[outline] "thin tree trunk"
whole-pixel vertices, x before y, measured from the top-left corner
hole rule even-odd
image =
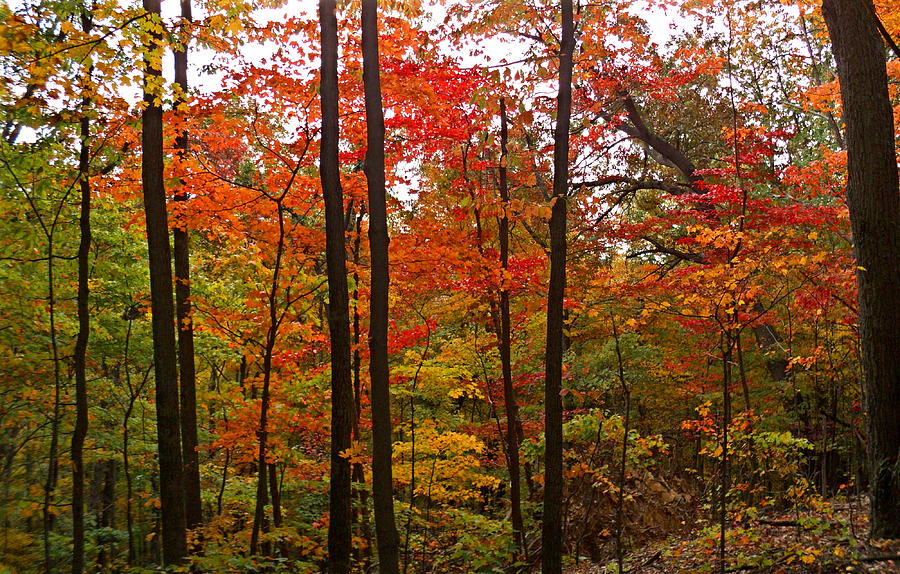
[[[358,212],[355,224],[355,234],[352,251],[354,267],[353,278],[354,282],[353,301],[353,358],[352,367],[355,411],[353,425],[353,440],[362,441],[360,427],[362,386],[361,385],[361,355],[360,351],[361,331],[359,308],[359,278],[358,269],[360,261],[361,239],[361,226],[364,215],[366,209],[362,208]],[[352,479],[356,485],[355,490],[358,500],[359,510],[354,513],[354,520],[359,519],[359,535],[365,542],[364,549],[355,553],[356,560],[360,562],[364,570],[369,568],[372,545],[372,538],[369,523],[368,500],[368,494],[365,482],[365,472],[362,462],[355,462],[352,467]]]
[[[190,245],[188,229],[183,221],[173,228],[176,311],[178,330],[178,346],[182,453],[184,465],[184,480],[183,484],[186,526],[191,529],[202,525],[201,487],[199,470],[196,400],[196,376],[190,280]],[[187,76],[189,35],[185,31],[192,21],[191,0],[181,0],[181,47],[174,50],[175,81],[180,90],[176,105],[187,101],[188,83]],[[182,160],[186,159],[189,149],[188,133],[184,131],[176,138],[175,147]],[[175,202],[187,202],[188,198],[182,181],[174,197]]]
[[[144,97],[145,107],[142,113],[142,177],[149,259],[155,378],[162,531],[163,563],[175,564],[181,561],[187,553],[185,530],[186,525],[182,484],[183,469],[181,448],[174,304],[172,294],[171,248],[169,244],[164,179],[162,110],[153,87],[161,76],[158,66],[150,65],[161,48],[161,33],[153,32],[147,46],[148,54],[146,62]],[[156,26],[160,26],[160,0],[143,0],[143,6]]]
[[[97,500],[97,527],[115,529],[115,498],[116,462],[113,458],[97,462],[95,473],[95,481],[97,481],[99,490]],[[114,542],[108,540],[98,548],[97,562],[100,572],[105,571],[110,556],[114,554]]]
[[[59,349],[57,336],[56,317],[55,273],[54,262],[55,257],[52,227],[48,237],[47,275],[48,279],[48,300],[50,327],[51,354],[53,363],[54,381],[54,389],[53,408],[51,422],[51,439],[49,451],[47,475],[45,481],[42,514],[44,560],[45,569],[48,574],[54,570],[54,565],[51,554],[51,546],[50,535],[54,526],[54,515],[52,511],[53,494],[57,485],[59,469],[58,459],[60,418],[61,414],[61,379]]]
[[[616,558],[619,574],[624,573],[624,547],[623,543],[624,521],[624,510],[625,490],[627,474],[627,461],[628,437],[630,430],[630,412],[631,404],[630,391],[625,376],[623,359],[620,344],[620,340],[615,318],[612,317],[612,326],[616,352],[618,377],[624,400],[623,427],[623,436],[621,448],[619,475],[618,480],[619,490],[616,511]]]
[[[542,535],[542,573],[547,574],[560,574],[562,569],[563,531],[563,462],[562,403],[561,398],[564,336],[564,312],[563,305],[566,283],[566,210],[568,179],[569,132],[571,115],[573,55],[575,44],[572,0],[562,0],[562,36],[559,57],[559,88],[557,104],[557,120],[554,135],[554,169],[552,211],[549,227],[550,235],[550,277],[547,301],[547,333],[545,367],[545,470]]]
[[[276,528],[281,528],[283,521],[281,507],[280,503],[281,499],[278,480],[275,463],[268,463],[269,467],[268,471],[269,477],[269,486],[273,510],[273,526]]]
[[[855,246],[859,292],[859,317],[866,402],[870,473],[870,529],[873,538],[900,538],[900,427],[896,419],[900,406],[900,288],[900,199],[892,108],[889,94],[883,43],[877,28],[870,0],[823,0],[823,13],[832,41],[841,89],[848,155],[847,199]]]
[[[276,249],[276,255],[271,286],[268,296],[269,324],[263,358],[263,384],[261,393],[259,426],[257,432],[259,443],[257,459],[258,480],[254,518],[251,534],[250,554],[258,554],[260,533],[269,530],[264,507],[268,504],[268,492],[267,473],[269,466],[267,459],[268,418],[272,365],[272,360],[280,322],[278,315],[277,300],[280,283],[286,236],[284,221],[284,208],[283,203],[287,190],[276,200],[279,231]]]
[[[734,344],[733,334],[729,329],[723,333],[722,362],[723,366],[722,394],[723,400],[722,435],[721,442],[722,458],[720,466],[721,472],[719,490],[719,521],[718,564],[720,574],[725,574],[727,570],[726,549],[726,537],[728,526],[728,491],[730,487],[729,444],[729,435],[731,419],[731,401],[732,367]]]
[[[86,363],[86,355],[90,331],[89,290],[89,257],[92,238],[91,233],[90,139],[90,120],[86,112],[91,102],[87,95],[82,100],[82,116],[80,120],[80,146],[78,170],[81,197],[79,222],[80,240],[77,255],[78,286],[77,291],[77,314],[79,327],[73,355],[73,366],[75,381],[76,418],[71,441],[72,478],[72,529],[73,541],[72,574],[82,574],[85,566],[84,478],[84,467],[83,450],[88,428],[88,409]],[[81,15],[82,30],[89,35],[92,28],[92,15],[84,10]],[[86,72],[87,80],[91,78],[92,66]]]
[[[222,515],[224,493],[227,483],[228,472],[231,456],[231,450],[229,447],[225,452],[225,460],[222,469],[222,476],[219,491],[217,497],[217,515]]]
[[[330,513],[328,536],[329,571],[335,574],[349,573],[351,568],[352,526],[352,491],[350,462],[342,454],[351,444],[354,404],[351,371],[349,300],[346,271],[343,204],[338,153],[339,130],[338,113],[338,42],[334,0],[321,0],[319,6],[322,54],[320,93],[322,114],[322,136],[320,152],[320,175],[325,206],[326,256],[329,298],[328,315],[331,350],[331,382],[332,398],[331,421],[331,461],[329,503]]]
[[[499,170],[499,185],[501,198],[504,208],[499,227],[500,257],[502,272],[500,291],[500,325],[498,342],[503,382],[504,402],[507,421],[506,437],[507,447],[507,463],[510,480],[510,501],[513,532],[518,551],[527,560],[527,551],[524,538],[524,524],[521,506],[521,487],[518,432],[518,408],[516,394],[513,385],[511,361],[511,330],[509,284],[507,276],[509,265],[509,220],[508,216],[510,200],[507,172],[508,152],[508,125],[505,100],[501,99],[500,104],[501,126],[501,154]]]
[[[367,134],[367,146],[365,172],[367,177],[370,218],[369,232],[371,263],[370,327],[369,332],[373,457],[373,498],[380,571],[385,574],[399,573],[399,540],[394,513],[392,470],[392,430],[391,425],[388,350],[387,346],[389,299],[389,238],[387,226],[386,204],[384,141],[385,133],[380,82],[377,18],[377,0],[364,0],[362,6],[362,45]]]
[[[126,383],[129,393],[129,401],[122,422],[123,433],[122,442],[122,460],[126,486],[126,523],[128,539],[128,565],[134,565],[136,560],[136,553],[133,524],[132,504],[133,492],[133,484],[130,469],[130,460],[129,447],[130,435],[129,422],[137,399],[145,383],[136,391],[132,386],[129,361],[130,345],[130,340],[133,319],[126,315],[128,322],[124,346],[124,355],[123,364]]]
[[[743,356],[742,345],[742,334],[739,330],[736,335],[735,343],[741,384],[745,408],[746,411],[750,411],[752,408],[750,393]]]

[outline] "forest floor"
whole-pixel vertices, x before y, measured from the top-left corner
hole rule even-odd
[[[744,517],[740,525],[733,525],[727,535],[727,572],[754,574],[900,573],[900,540],[871,541],[867,539],[868,525],[867,506],[863,499],[837,502],[824,502],[815,511],[771,513],[762,513],[752,518]],[[650,574],[719,573],[718,553],[719,531],[717,525],[672,537],[659,544],[645,547],[626,554],[624,558],[624,572]],[[606,564],[582,564],[569,570],[569,574],[610,574],[618,572],[613,560]]]

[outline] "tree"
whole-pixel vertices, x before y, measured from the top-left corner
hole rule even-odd
[[[900,198],[893,118],[882,42],[870,0],[823,0],[823,12],[832,42],[840,84],[846,133],[848,173],[846,192],[855,246],[859,292],[859,321],[867,416],[871,536],[875,538],[900,538],[900,427],[896,419],[900,403],[900,309]]]
[[[508,159],[508,121],[505,99],[500,100],[501,131],[501,155],[499,169],[499,188],[503,209],[499,224],[500,264],[503,271],[500,288],[500,327],[498,335],[498,342],[503,382],[504,405],[507,419],[506,438],[507,464],[510,480],[510,492],[511,520],[518,550],[523,556],[526,552],[524,524],[521,505],[521,485],[519,451],[520,447],[518,405],[512,377],[510,301],[509,252],[510,226],[509,221],[510,199],[507,169]]]
[[[332,391],[331,438],[331,461],[329,501],[330,517],[328,533],[329,571],[338,574],[349,572],[351,567],[351,529],[352,525],[351,490],[351,465],[345,453],[351,446],[354,404],[351,371],[349,300],[346,272],[343,203],[338,152],[339,133],[338,106],[339,99],[337,66],[338,58],[337,23],[334,0],[320,0],[319,13],[322,52],[320,91],[322,118],[320,157],[320,176],[325,207],[326,251],[329,302],[328,307],[328,319],[331,350],[331,387]]]
[[[73,355],[73,367],[75,378],[76,419],[71,442],[71,452],[73,476],[72,496],[73,534],[73,547],[72,574],[79,574],[84,571],[85,559],[84,483],[84,444],[88,429],[87,369],[86,364],[87,349],[90,333],[89,286],[89,259],[92,239],[91,230],[91,186],[90,182],[91,124],[88,113],[92,98],[86,93],[81,99],[81,117],[79,123],[80,144],[78,166],[78,174],[80,195],[79,244],[77,255],[77,300],[78,332]],[[89,35],[93,24],[93,15],[85,9],[81,15],[82,31]],[[89,84],[92,73],[91,65],[85,71],[85,87]]]
[[[169,243],[164,176],[163,121],[159,90],[162,26],[160,19],[160,0],[143,0],[143,6],[149,15],[144,25],[148,33],[145,58],[144,105],[141,124],[142,148],[141,170],[149,261],[158,446],[159,484],[162,519],[162,537],[163,559],[166,564],[179,563],[187,553],[185,530],[186,526],[182,481],[183,473],[181,443],[174,305],[173,300],[171,251]]]
[[[202,523],[201,490],[199,469],[196,400],[196,375],[190,277],[190,239],[188,230],[183,221],[173,229],[176,312],[178,340],[178,361],[182,452],[184,467],[184,491],[186,528],[195,528]],[[179,90],[176,106],[186,103],[188,87],[188,61],[189,27],[192,22],[191,0],[181,0],[181,24],[179,46],[174,50],[175,80]],[[189,151],[188,133],[184,129],[176,139],[176,147],[183,160]],[[186,192],[180,188],[173,199],[183,205],[188,199]]]
[[[563,442],[562,400],[561,396],[564,344],[564,300],[566,284],[566,206],[568,191],[569,138],[572,101],[573,54],[575,46],[572,0],[561,0],[562,32],[559,54],[559,82],[556,124],[554,133],[552,214],[549,222],[550,238],[550,276],[547,299],[547,333],[545,363],[545,468],[542,537],[542,573],[547,574],[560,573],[562,568]]]
[[[370,216],[369,235],[371,262],[371,288],[369,337],[370,359],[370,379],[372,398],[373,498],[380,571],[386,574],[399,573],[399,541],[394,514],[392,466],[392,428],[390,401],[390,377],[388,355],[389,288],[388,229],[387,223],[385,177],[385,132],[380,80],[378,34],[377,0],[364,0],[362,4],[362,46],[367,135],[365,169],[368,185],[368,200]]]

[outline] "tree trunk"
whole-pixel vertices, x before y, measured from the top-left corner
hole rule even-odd
[[[273,527],[278,528],[282,527],[283,519],[281,509],[281,499],[276,464],[274,463],[268,463],[268,472],[270,496],[272,502],[273,512]]]
[[[258,551],[260,533],[268,530],[265,508],[268,503],[268,490],[267,473],[269,466],[267,459],[268,415],[272,367],[272,360],[280,322],[278,316],[277,301],[286,237],[283,200],[287,191],[285,191],[277,201],[277,217],[279,232],[276,250],[276,255],[272,281],[268,296],[269,324],[263,359],[263,381],[260,404],[260,415],[257,433],[259,444],[257,458],[258,477],[255,510],[251,534],[250,552],[255,555]]]
[[[564,334],[564,312],[563,305],[566,282],[566,208],[568,181],[568,159],[572,93],[571,86],[575,43],[572,0],[562,0],[562,36],[559,57],[559,87],[557,105],[557,119],[554,135],[554,169],[552,211],[549,227],[550,239],[550,276],[547,303],[547,333],[545,367],[545,470],[542,535],[542,573],[557,574],[561,573],[563,522],[562,510],[563,494],[563,460],[562,405],[561,399]]]
[[[334,0],[321,0],[319,5],[322,57],[320,90],[322,115],[322,134],[320,153],[320,175],[325,206],[327,276],[329,297],[328,316],[331,350],[331,380],[332,402],[331,427],[331,462],[329,503],[330,513],[328,537],[329,571],[335,574],[350,573],[352,537],[351,470],[349,460],[340,453],[350,448],[354,408],[351,375],[349,300],[346,271],[343,211],[343,197],[339,175],[338,142],[339,138],[337,65],[338,55],[337,25]]]
[[[166,565],[180,562],[186,554],[185,517],[182,478],[183,473],[181,448],[174,305],[172,293],[172,274],[165,195],[162,109],[156,101],[159,96],[153,87],[161,75],[158,66],[151,65],[150,60],[160,56],[161,34],[155,31],[148,42],[145,67],[144,109],[142,113],[142,178],[149,260],[154,364],[156,391],[156,404],[162,531],[163,561]],[[160,25],[160,0],[143,0],[143,6],[156,26]]]
[[[80,120],[80,147],[78,169],[81,198],[79,223],[80,239],[77,255],[77,272],[78,276],[77,301],[78,332],[73,353],[73,366],[75,381],[76,418],[71,441],[72,478],[72,529],[73,541],[72,574],[80,574],[84,571],[85,559],[84,486],[84,463],[83,450],[88,428],[88,410],[86,366],[86,354],[90,331],[89,290],[89,257],[92,238],[91,233],[90,140],[90,120],[87,114],[91,99],[85,95],[82,99],[82,116]],[[92,27],[92,16],[86,11],[81,14],[82,30],[89,35]],[[93,67],[89,67],[85,74],[89,80]]]
[[[199,470],[196,401],[196,378],[194,344],[191,304],[190,267],[190,246],[188,230],[183,221],[173,228],[176,311],[178,330],[178,346],[182,453],[184,466],[184,481],[183,486],[186,524],[187,528],[196,528],[202,524],[201,486]],[[192,21],[191,0],[181,0],[182,33],[180,49],[174,49],[175,80],[181,90],[176,100],[176,105],[187,101],[188,82],[187,77],[189,36],[183,31]],[[185,130],[176,139],[175,146],[178,154],[185,160],[189,150],[188,134]],[[177,202],[186,202],[189,198],[180,185],[173,199]]]
[[[357,214],[355,225],[355,235],[352,249],[354,269],[353,274],[354,290],[352,294],[353,302],[352,332],[353,340],[353,350],[352,371],[355,407],[353,425],[353,440],[362,441],[360,426],[362,388],[361,383],[361,354],[360,350],[361,330],[359,308],[360,301],[359,294],[359,276],[358,272],[361,253],[361,226],[365,212],[365,208],[361,207]],[[368,497],[364,467],[362,462],[355,462],[352,466],[352,479],[356,486],[354,490],[357,499],[356,504],[358,509],[353,512],[354,521],[358,521],[358,534],[365,542],[364,547],[354,552],[354,559],[360,563],[360,567],[367,571],[370,566],[372,545],[371,530],[369,526]]]
[[[896,419],[900,406],[900,288],[900,198],[891,102],[888,92],[884,50],[869,0],[823,0],[823,13],[830,33],[840,81],[848,156],[847,200],[854,238],[859,290],[859,322],[865,387],[870,473],[870,535],[875,538],[900,538],[900,427]]]
[[[509,266],[509,220],[508,215],[510,199],[507,174],[508,148],[508,126],[505,100],[501,99],[500,105],[501,123],[501,156],[499,170],[499,185],[501,198],[504,208],[499,227],[500,260],[503,271],[500,289],[500,327],[498,340],[503,382],[504,401],[507,421],[506,439],[507,443],[507,463],[510,480],[510,499],[512,524],[514,536],[519,553],[523,555],[526,551],[524,536],[524,525],[521,507],[521,490],[518,431],[518,408],[515,390],[513,386],[511,362],[511,337],[509,288],[507,275]]]
[[[96,463],[95,467],[94,480],[98,489],[97,496],[97,527],[115,529],[115,500],[116,462],[113,458]],[[113,541],[106,541],[98,548],[97,562],[100,572],[105,571],[110,557],[114,555],[115,550]]]
[[[388,350],[387,346],[389,299],[389,238],[387,226],[386,205],[384,139],[385,133],[380,80],[376,0],[364,0],[362,6],[362,45],[367,134],[367,145],[365,171],[367,177],[370,218],[369,232],[371,267],[370,326],[369,333],[373,458],[373,501],[380,572],[387,574],[396,574],[399,570],[399,538],[396,527],[394,512],[392,472],[392,430],[391,425]]]
[[[51,356],[53,364],[53,406],[50,423],[50,440],[47,471],[44,486],[42,509],[42,533],[45,571],[49,574],[54,571],[55,566],[52,558],[50,534],[54,527],[55,515],[52,511],[53,497],[57,485],[59,472],[59,462],[58,458],[61,410],[61,372],[56,320],[56,310],[54,234],[55,223],[46,234],[48,242],[47,252],[48,310],[50,329],[50,338]]]

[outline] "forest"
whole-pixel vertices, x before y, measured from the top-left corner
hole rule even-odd
[[[900,565],[900,46],[900,2],[891,0],[158,0],[2,0],[0,18],[0,573],[605,573],[774,573],[896,572]]]

